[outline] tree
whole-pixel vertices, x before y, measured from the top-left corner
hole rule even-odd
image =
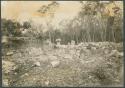
[[[47,20],[46,19],[46,23],[48,27],[48,29],[51,30],[52,26],[50,23],[52,22],[52,17],[53,19],[56,9],[60,6],[58,5],[60,4],[55,1],[53,1],[53,2],[47,5],[44,5],[37,11],[43,15],[45,16],[43,17],[49,16]],[[51,42],[52,37],[51,36],[51,32],[49,31],[49,38]]]
[[[26,22],[23,23],[23,28],[26,29],[31,28],[31,24],[30,23],[26,21]]]
[[[116,10],[112,10],[113,9],[112,7],[107,7],[110,6],[112,6],[107,3],[99,1],[86,1],[86,3],[80,2],[82,6],[81,8],[81,12],[80,10],[78,17],[80,19],[79,21],[81,24],[81,30],[84,30],[85,33],[83,34],[86,35],[87,42],[88,41],[115,41],[116,39],[116,37],[114,37],[114,33],[112,31],[114,31],[115,33],[115,27],[114,28],[113,25],[115,26],[113,21],[112,23],[111,21],[112,24],[112,25],[108,22],[110,22],[110,20],[107,19],[110,17],[110,14],[108,15],[105,10],[107,9],[105,8],[109,8],[109,9],[111,8],[111,11],[114,11],[109,13],[111,13],[115,15],[117,14],[118,10],[119,7],[117,5],[113,8],[116,9]],[[118,18],[116,15],[114,19],[120,18],[123,16],[121,15],[120,14]],[[110,36],[112,39],[109,40],[108,36]],[[108,26],[110,26],[110,28],[106,26],[110,25]],[[113,3],[111,2],[110,2],[111,4]],[[123,21],[119,22],[122,24],[121,22]],[[111,31],[110,31],[111,29],[113,30]],[[121,29],[123,28],[118,28]],[[120,13],[122,13],[121,11]],[[118,22],[117,24],[119,24]]]
[[[15,21],[15,22],[11,20],[2,19],[1,25],[2,29],[1,27],[2,31],[3,36],[4,35],[11,36],[20,36],[21,35],[21,31],[19,29],[22,27],[20,23]]]

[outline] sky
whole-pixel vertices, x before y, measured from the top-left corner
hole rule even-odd
[[[50,1],[2,1],[1,5],[2,4],[1,14],[2,18],[13,19],[14,19],[21,22],[25,21],[29,19],[37,20],[38,23],[41,23],[38,21],[42,21],[44,20],[41,20],[45,18],[41,18],[41,16],[37,14],[37,10],[43,5],[46,5],[52,2]],[[57,9],[54,17],[56,18],[53,18],[54,22],[58,22],[64,19],[71,19],[78,14],[78,13],[80,9],[80,3],[77,1],[57,1],[60,5],[58,9]]]
[[[2,18],[11,19],[13,19],[22,23],[25,21],[27,21],[31,19],[37,24],[45,23],[46,20],[47,22],[48,18],[47,17],[43,17],[39,14],[38,13],[37,11],[41,6],[46,5],[52,2],[50,1],[1,1],[1,14]],[[51,22],[54,26],[58,26],[58,23],[63,20],[66,19],[71,19],[76,16],[77,16],[77,15],[80,10],[81,4],[80,5],[79,1],[57,1],[60,5],[56,10],[56,12],[54,16],[53,21]]]

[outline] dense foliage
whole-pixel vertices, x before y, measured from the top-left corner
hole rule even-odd
[[[54,2],[51,3],[47,5],[42,6],[38,11],[40,13],[45,15],[43,17],[47,16],[45,14],[50,17],[49,21],[45,22],[47,25],[47,31],[43,32],[45,28],[44,29],[43,24],[39,25],[38,24],[36,28],[31,22],[24,22],[22,26],[21,25],[20,23],[10,20],[2,19],[2,30],[3,34],[8,35],[16,36],[20,36],[23,34],[21,34],[23,30],[20,30],[21,28],[26,29],[30,29],[26,35],[26,36],[30,36],[39,38],[43,40],[49,39],[53,42],[55,42],[56,39],[59,38],[62,40],[62,43],[66,44],[72,40],[74,40],[77,42],[75,43],[86,42],[92,42],[107,41],[118,42],[122,41],[123,31],[123,14],[121,9],[117,6],[117,2],[116,5],[116,10],[111,10],[111,12],[109,8],[110,14],[106,12],[108,5],[112,4],[113,2],[108,3],[104,3],[97,1],[88,1],[85,3],[80,2],[81,4],[81,10],[78,14],[77,16],[70,20],[63,20],[58,24],[60,24],[59,27],[61,28],[55,28],[51,23],[54,17],[54,15],[56,12],[56,11],[60,5],[60,4],[54,1]],[[110,13],[115,14],[113,15],[113,19],[112,21]]]
[[[115,4],[116,6],[114,7],[111,5],[115,3],[114,2],[104,3],[97,1],[89,1],[85,3],[84,4],[80,2],[82,5],[81,10],[76,17],[71,20],[67,21],[68,20],[62,20],[64,21],[60,22],[60,28],[55,30],[53,26],[49,26],[51,22],[51,20],[48,26],[48,30],[45,34],[48,39],[49,37],[51,41],[54,42],[57,38],[61,38],[62,42],[62,43],[66,43],[66,44],[72,40],[74,40],[77,42],[75,43],[84,42],[92,42],[105,41],[118,42],[122,41],[122,37],[123,35],[122,33],[123,29],[122,10],[118,7],[116,3]],[[117,9],[111,10],[110,9],[108,10],[111,12],[107,13],[108,12],[106,8],[111,8],[109,7],[115,8]],[[114,19],[112,21],[111,17],[112,18],[111,14],[115,14],[113,16]],[[43,8],[42,8],[40,9],[45,9]],[[62,25],[63,27],[63,28],[61,27]]]
[[[2,33],[3,35],[12,36],[17,36],[21,34],[21,31],[19,30],[21,27],[20,23],[19,22],[15,22],[11,20],[2,19],[1,22],[1,27]]]

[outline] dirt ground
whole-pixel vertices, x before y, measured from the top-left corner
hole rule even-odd
[[[19,87],[32,86],[36,87],[43,86],[53,87],[56,86],[63,87],[92,86],[122,86],[123,82],[123,47],[122,43],[115,43],[99,42],[97,43],[82,43],[78,45],[74,45],[73,47],[66,45],[63,46],[65,47],[56,47],[56,48],[46,45],[43,47],[29,46],[24,44],[23,46],[17,46],[20,48],[10,49],[4,50],[4,54],[2,62],[3,84],[3,86],[8,86],[15,87],[15,86]]]

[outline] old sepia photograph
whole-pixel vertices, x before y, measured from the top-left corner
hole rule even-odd
[[[124,81],[124,63],[123,40],[123,1],[101,1],[97,0],[89,1],[36,1],[23,1],[1,1],[1,36],[2,70],[2,87],[123,87]]]

